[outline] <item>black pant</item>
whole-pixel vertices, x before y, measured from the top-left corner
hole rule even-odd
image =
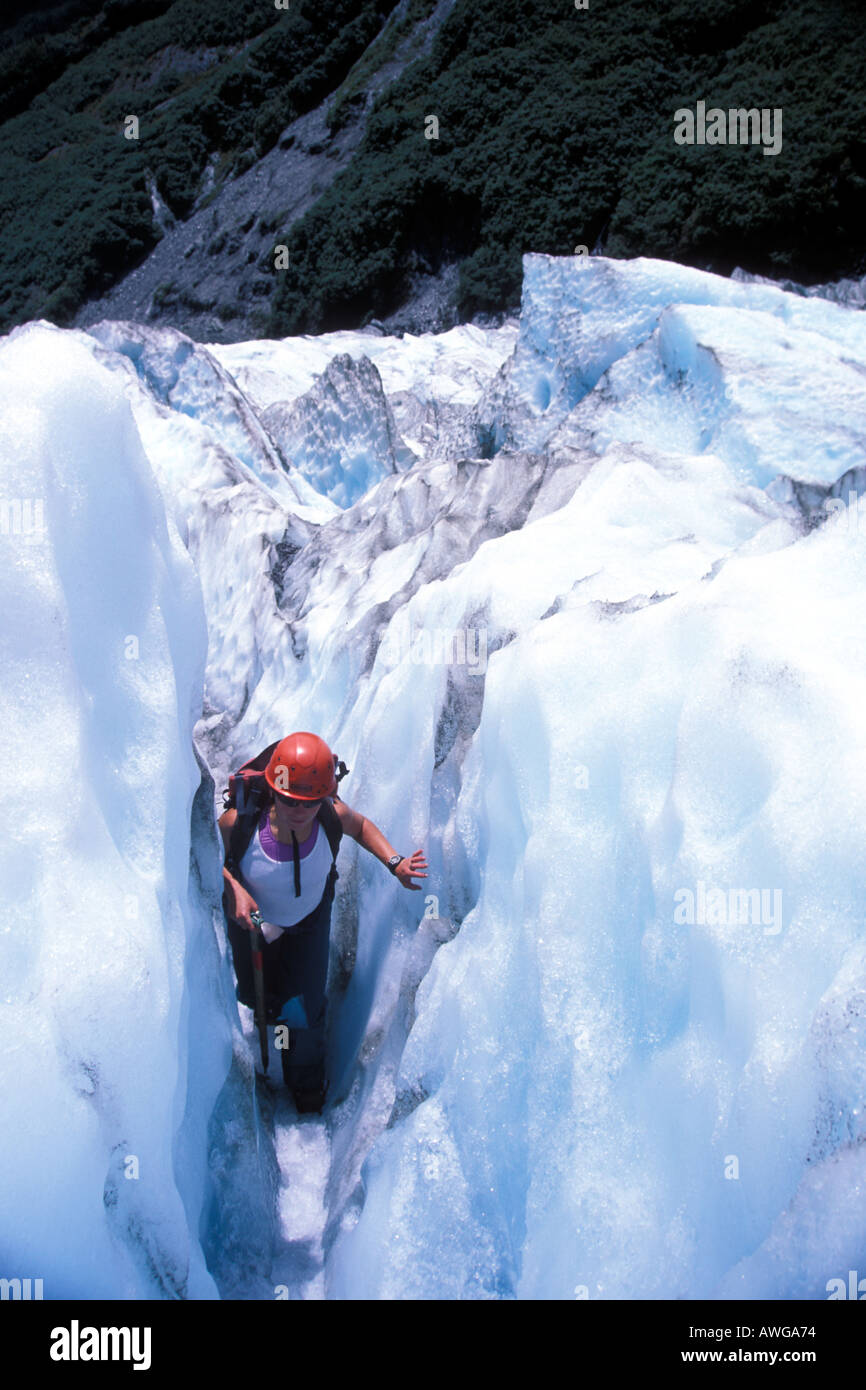
[[[263,966],[266,1011],[269,1022],[276,1022],[281,1011],[290,1002],[289,1025],[292,1037],[291,1068],[318,1066],[324,1061],[330,921],[337,871],[332,869],[319,905],[299,923],[285,930],[277,940],[263,945]],[[251,933],[229,918],[226,911],[227,929],[238,983],[237,996],[240,1002],[250,1007],[255,1008],[255,993],[251,954]],[[296,1020],[305,1020],[306,1026]]]

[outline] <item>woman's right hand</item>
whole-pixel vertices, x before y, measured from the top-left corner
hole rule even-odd
[[[249,915],[257,910],[257,903],[249,893],[240,884],[234,882],[234,908],[233,917],[246,931],[255,931],[255,927]]]

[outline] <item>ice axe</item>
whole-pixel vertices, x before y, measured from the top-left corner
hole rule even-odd
[[[251,934],[251,954],[254,980],[255,1020],[258,1029],[263,1070],[267,1077],[269,1061],[263,966],[263,955],[264,939],[261,929],[263,918],[257,910],[250,913],[250,920],[255,928]]]

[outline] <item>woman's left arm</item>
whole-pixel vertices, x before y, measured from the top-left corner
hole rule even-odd
[[[340,799],[334,802],[334,808],[340,818],[344,832],[353,838],[384,865],[388,867],[388,861],[401,852],[391,846],[379,828],[368,818],[355,811]],[[393,873],[404,887],[420,892],[422,885],[411,882],[413,877],[426,878],[427,862],[422,851],[418,850],[408,857],[403,857]]]

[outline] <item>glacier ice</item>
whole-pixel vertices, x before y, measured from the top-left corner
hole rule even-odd
[[[356,361],[347,353],[334,357],[311,390],[290,404],[274,403],[265,410],[262,417],[272,437],[277,441],[285,458],[319,491],[344,508],[360,498],[385,475],[410,467],[416,457],[399,437],[391,408],[384,393],[378,370],[365,355]]]
[[[165,508],[120,385],[69,335],[39,323],[13,332],[0,346],[3,494],[40,499],[44,524],[28,533],[3,533],[2,720],[7,822],[0,852],[6,905],[2,935],[3,1178],[0,1199],[4,1277],[42,1277],[45,1298],[217,1298],[197,1234],[207,1187],[206,1128],[231,1055],[229,1027],[216,983],[220,957],[192,868],[191,820],[202,777],[189,738],[200,704],[207,641],[199,580]]]
[[[88,334],[32,325],[0,343],[6,495],[46,498],[47,539],[7,536],[7,761],[48,727],[25,682],[39,678],[59,712],[70,785],[94,838],[49,815],[35,765],[6,863],[38,925],[38,969],[11,922],[5,932],[8,1037],[27,1079],[5,1091],[14,1127],[27,1135],[3,1194],[4,1249],[31,1266],[51,1245],[15,1218],[30,1182],[45,1181],[53,1123],[35,1092],[36,1066],[71,1134],[72,1159],[51,1211],[85,1196],[56,1276],[80,1297],[119,1287],[129,1296],[348,1298],[810,1298],[863,1262],[863,1222],[850,1214],[863,1183],[866,975],[858,848],[864,780],[859,698],[866,683],[861,495],[866,489],[866,315],[840,304],[661,262],[526,256],[520,323],[397,340],[364,332],[216,347],[141,326],[102,324]],[[231,768],[293,726],[319,729],[352,769],[344,793],[404,854],[423,844],[431,866],[421,893],[409,895],[353,844],[343,844],[333,930],[332,1092],[337,1100],[325,1123],[295,1130],[285,1104],[254,1101],[247,1011],[234,1012],[218,919],[218,863],[208,802]],[[70,939],[51,930],[67,881],[141,901],[136,932],[65,913]],[[159,1183],[145,1190],[118,1180],[118,1152],[146,1130]],[[74,968],[73,945],[110,931],[119,956],[103,973]],[[106,644],[136,630],[153,634],[149,665],[105,664]],[[146,1089],[116,1031],[149,1006],[136,1046],[154,1060]],[[116,1011],[101,1017],[102,978],[119,992]],[[40,832],[61,851],[50,873],[40,857]],[[138,782],[118,772],[131,749]]]

